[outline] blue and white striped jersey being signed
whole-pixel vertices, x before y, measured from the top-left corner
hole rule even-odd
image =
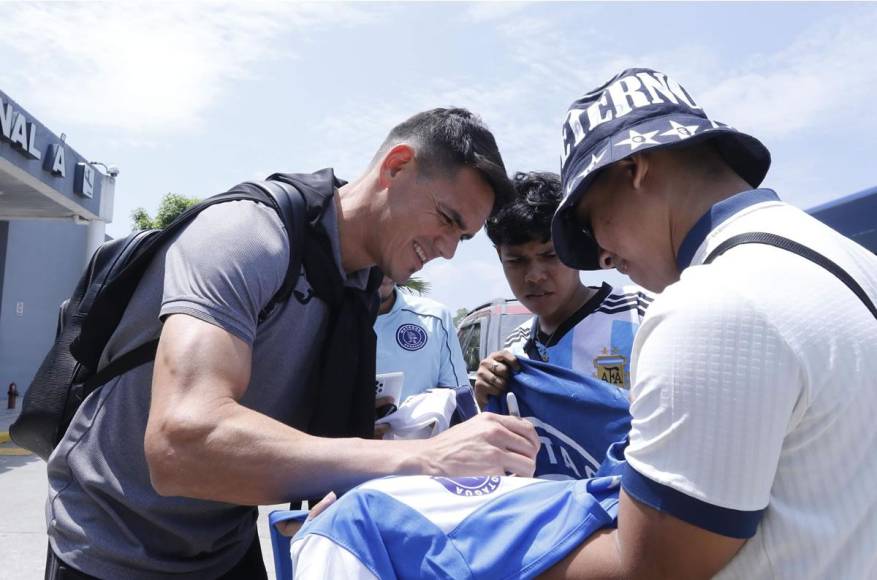
[[[463,580],[482,578],[533,578],[560,560],[598,530],[615,526],[621,477],[615,475],[588,480],[558,481],[496,476],[452,478],[422,476],[392,477],[371,481],[346,494],[318,517],[305,524],[292,541],[290,552],[295,580],[311,580],[333,578],[355,579],[440,578]]]
[[[535,423],[543,446],[537,459],[537,473],[548,479],[491,476],[454,478],[419,476],[385,478],[365,483],[344,495],[324,513],[305,525],[292,542],[290,552],[296,579],[333,578],[533,578],[547,569],[601,528],[614,526],[629,420],[626,394],[611,385],[552,365],[521,359],[521,370],[510,379],[510,389],[517,393],[521,414],[532,422],[537,415],[544,419]],[[280,566],[288,565],[281,537],[274,533],[275,551]]]

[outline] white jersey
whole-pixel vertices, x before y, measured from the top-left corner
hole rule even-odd
[[[745,232],[768,232],[790,238],[828,257],[856,279],[873,301],[877,301],[877,257],[801,211],[780,201],[769,189],[745,192],[717,204],[692,230],[680,248],[681,278],[653,301],[636,338],[633,355],[632,424],[622,487],[636,499],[710,531],[748,540],[717,578],[759,579],[877,578],[877,321],[847,286],[825,269],[791,252],[757,243],[735,247],[706,266],[703,260],[723,241]]]
[[[520,326],[507,337],[504,347],[515,355],[551,363],[626,388],[630,386],[630,367],[631,353],[634,337],[647,308],[653,299],[652,295],[637,286],[627,286],[615,289],[605,282],[588,301],[550,336],[544,336],[538,325],[537,317],[532,318]]]
[[[400,400],[438,386],[453,387],[469,385],[466,368],[458,338],[455,331],[451,314],[445,306],[433,300],[409,294],[397,289],[395,303],[390,311],[377,317],[374,327],[377,338],[376,370],[377,374],[400,371],[404,373],[404,383]]]

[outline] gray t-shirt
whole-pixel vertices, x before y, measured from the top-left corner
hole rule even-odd
[[[120,376],[86,399],[48,463],[49,493],[46,512],[50,544],[61,559],[88,574],[109,578],[145,579],[172,575],[176,578],[210,578],[226,573],[243,555],[255,535],[256,508],[187,498],[159,496],[150,484],[143,443],[150,402],[153,364],[149,363]],[[296,427],[305,428],[312,406],[306,386],[327,328],[327,309],[323,301],[313,297],[305,275],[299,278],[294,295],[257,326],[258,314],[282,284],[289,262],[289,242],[283,224],[273,209],[251,201],[234,201],[211,206],[194,219],[150,265],[105,350],[102,365],[161,333],[161,321],[170,314],[187,314],[219,326],[253,346],[252,378],[241,404]],[[340,269],[336,216],[333,205],[322,217]],[[367,270],[344,276],[348,285],[364,288]]]

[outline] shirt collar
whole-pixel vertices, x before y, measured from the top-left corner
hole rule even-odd
[[[750,206],[769,201],[779,201],[779,196],[771,189],[756,189],[742,192],[714,204],[695,224],[685,237],[680,247],[677,257],[677,263],[680,272],[689,266],[696,252],[708,235],[713,230],[732,216]]]
[[[380,314],[379,317],[383,317],[392,315],[398,312],[402,308],[405,303],[403,296],[404,294],[397,285],[393,290],[395,297],[394,303],[390,310],[383,314]]]
[[[398,286],[394,287],[395,299],[393,307],[391,309],[390,313],[394,313],[400,311],[405,304],[404,294]]]

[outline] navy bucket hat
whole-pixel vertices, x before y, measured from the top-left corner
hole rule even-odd
[[[709,119],[702,109],[680,85],[664,74],[650,69],[634,68],[625,70],[600,87],[588,93],[572,103],[562,128],[562,142],[561,177],[564,197],[552,221],[552,238],[557,254],[566,265],[581,270],[599,270],[598,256],[599,248],[595,240],[578,225],[574,209],[601,168],[646,149],[713,140],[719,152],[731,168],[754,188],[762,182],[770,165],[770,153],[760,141],[729,126]]]

